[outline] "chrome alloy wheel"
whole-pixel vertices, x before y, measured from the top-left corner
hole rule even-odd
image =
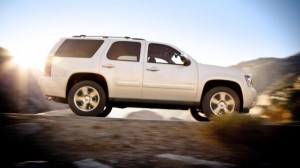
[[[80,88],[76,91],[74,98],[74,103],[77,108],[83,111],[88,112],[94,110],[99,104],[100,100],[100,96],[98,92],[95,88],[88,86],[84,86]]]
[[[218,92],[211,97],[210,102],[210,106],[211,110],[215,115],[220,116],[221,116],[225,114],[232,113],[234,111],[235,107],[235,102],[232,96],[229,94],[225,92]]]

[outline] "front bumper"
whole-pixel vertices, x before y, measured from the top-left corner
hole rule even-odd
[[[250,109],[256,105],[257,99],[257,93],[255,89],[251,87],[249,87],[243,91],[243,109],[244,109],[248,109],[249,112],[249,108]],[[246,111],[248,110],[244,110]]]

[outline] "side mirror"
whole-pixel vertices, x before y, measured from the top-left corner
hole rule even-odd
[[[191,63],[191,61],[186,57],[182,55],[180,56],[181,60],[182,61],[184,66],[189,66]]]

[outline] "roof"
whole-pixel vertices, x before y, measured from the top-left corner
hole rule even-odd
[[[107,38],[123,38],[127,39],[140,40],[144,40],[146,39],[138,38],[132,38],[127,36],[123,37],[113,36],[97,36],[91,35],[93,36],[87,35],[76,35],[72,37],[81,37],[79,38],[83,37],[81,38],[92,37]]]

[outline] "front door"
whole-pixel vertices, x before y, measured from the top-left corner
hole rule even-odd
[[[193,102],[195,98],[196,94],[198,77],[197,71],[197,67],[196,62],[192,61],[189,66],[184,66],[179,56],[181,54],[178,50],[173,47],[163,44],[151,43],[148,44],[147,57],[144,61],[145,65],[144,69],[143,86],[143,99],[152,100],[156,100],[180,102]]]

